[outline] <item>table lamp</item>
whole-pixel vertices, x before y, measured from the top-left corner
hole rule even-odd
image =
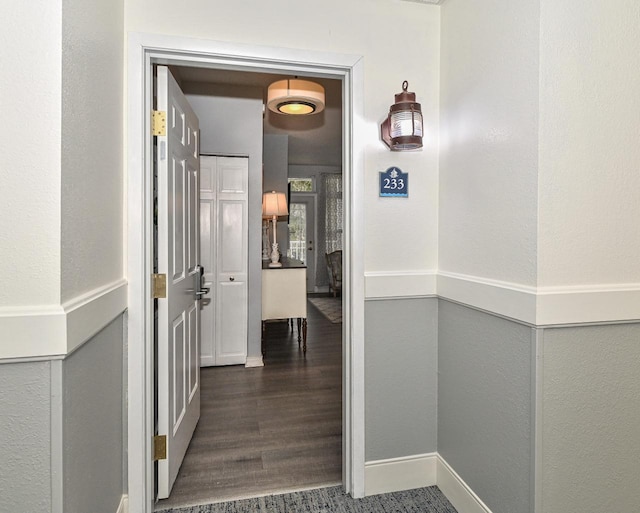
[[[282,265],[279,261],[279,253],[276,233],[277,221],[277,217],[288,215],[288,212],[285,194],[272,191],[263,194],[262,213],[264,217],[271,217],[273,222],[273,240],[271,253],[269,267],[282,267]]]

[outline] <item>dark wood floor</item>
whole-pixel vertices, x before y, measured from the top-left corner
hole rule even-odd
[[[331,324],[314,306],[308,303],[308,348],[306,357],[298,347],[297,337],[284,322],[268,323],[267,328],[267,353],[263,368],[246,368],[242,366],[201,368],[201,417],[170,497],[157,503],[157,509],[206,503],[337,484],[341,482],[341,424],[342,420],[341,363],[341,324]]]

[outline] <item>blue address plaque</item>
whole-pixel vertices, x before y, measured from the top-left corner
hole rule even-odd
[[[408,197],[408,173],[404,173],[398,167],[390,167],[384,172],[380,172],[380,191],[379,195],[382,197]]]

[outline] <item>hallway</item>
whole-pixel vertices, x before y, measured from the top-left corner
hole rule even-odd
[[[292,333],[284,322],[275,322],[267,324],[267,351],[264,368],[246,368],[238,366],[201,368],[201,417],[170,497],[157,503],[156,509],[199,504],[337,484],[341,482],[342,448],[341,336],[342,324],[329,322],[310,302],[308,308],[308,347],[306,358],[298,347],[297,333]]]

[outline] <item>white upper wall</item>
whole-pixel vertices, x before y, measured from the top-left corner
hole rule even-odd
[[[62,3],[48,0],[35,0],[27,2],[4,2],[0,19],[0,109],[2,116],[0,135],[3,142],[3,150],[0,154],[0,200],[2,207],[0,218],[0,261],[2,265],[2,277],[0,281],[0,307],[24,307],[30,305],[58,305],[60,296],[60,245],[61,103],[61,51]]]
[[[436,268],[437,262],[437,181],[439,70],[439,27],[440,7],[388,0],[353,0],[349,1],[327,0],[319,9],[317,3],[300,1],[295,4],[296,14],[302,17],[307,14],[313,18],[313,23],[292,22],[290,13],[292,4],[286,0],[275,0],[269,3],[243,0],[235,2],[215,2],[197,0],[186,6],[171,0],[126,0],[126,31],[167,34],[264,46],[294,48],[364,56],[365,89],[364,106],[367,146],[365,156],[365,207],[366,223],[365,270],[370,271],[420,270]],[[426,127],[425,148],[415,153],[390,153],[379,139],[379,125],[386,116],[396,93],[400,92],[403,80],[407,80],[422,106]],[[409,199],[378,198],[379,172],[393,165],[410,174]]]
[[[541,0],[540,151],[539,182],[539,244],[538,285],[543,286],[640,283],[640,29],[640,3],[636,0],[552,0]]]
[[[124,65],[123,4],[109,0],[92,0],[88,6],[86,0],[63,0],[62,51],[62,223],[61,296],[62,303],[79,295],[123,279],[123,260],[123,81]]]
[[[538,125],[538,90],[539,14],[537,2],[526,0],[500,1],[450,0],[442,5],[442,29],[440,179],[439,270],[529,286],[536,284]]]
[[[2,214],[0,218],[0,260],[3,264],[3,278],[0,284],[0,331],[6,335],[0,347],[0,359],[64,354],[79,346],[126,308],[123,257],[123,128],[124,20],[122,3],[105,0],[59,0],[17,2],[3,9],[0,25],[2,48],[0,75],[3,120],[1,135],[5,143],[1,158],[0,189],[2,196]]]

